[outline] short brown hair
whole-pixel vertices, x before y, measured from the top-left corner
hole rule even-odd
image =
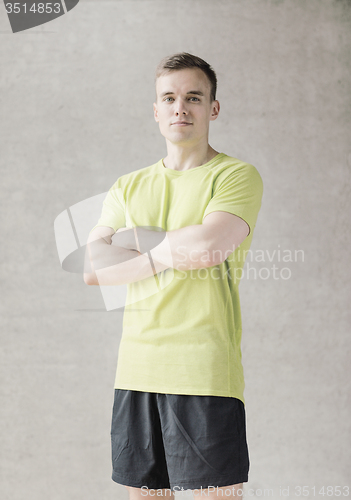
[[[163,58],[158,65],[156,71],[156,76],[155,80],[162,75],[168,72],[189,68],[198,68],[202,70],[208,78],[210,85],[210,95],[211,101],[216,100],[217,82],[217,78],[214,70],[207,62],[200,58],[194,55],[184,52],[182,52]]]

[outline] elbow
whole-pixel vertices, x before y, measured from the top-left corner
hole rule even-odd
[[[218,264],[218,262],[216,262],[211,258],[207,255],[196,259],[190,260],[187,267],[187,270],[198,269],[202,269],[209,268]]]
[[[84,283],[88,285],[89,286],[107,286],[105,285],[117,286],[125,284],[115,277],[112,276],[112,277],[105,274],[99,274],[99,281],[95,273],[84,273],[83,276]]]
[[[93,264],[92,260],[88,260],[87,255],[84,263],[83,276],[83,280],[85,284],[90,285],[97,285],[100,283],[97,281],[97,277],[95,271],[95,267]]]
[[[98,281],[97,280],[96,275],[93,273],[84,273],[83,275],[83,279],[85,283],[85,284],[90,285],[99,285]]]
[[[224,263],[224,260],[220,261],[222,260],[216,259],[218,260],[214,259],[210,259],[212,260],[209,260],[207,266],[206,264],[206,268],[208,268],[220,265],[220,263],[221,265],[223,261]]]

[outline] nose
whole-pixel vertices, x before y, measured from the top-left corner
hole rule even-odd
[[[187,115],[187,109],[183,101],[183,100],[180,99],[175,102],[175,115],[178,116],[183,115]]]

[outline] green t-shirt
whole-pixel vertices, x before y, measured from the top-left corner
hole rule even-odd
[[[159,393],[220,396],[239,398],[244,403],[244,380],[241,350],[242,323],[238,288],[246,255],[251,243],[263,193],[263,183],[260,175],[254,166],[221,153],[205,164],[185,171],[177,171],[165,167],[162,160],[153,165],[122,175],[110,189],[104,201],[101,216],[96,226],[109,226],[116,230],[120,227],[154,226],[169,231],[192,225],[200,224],[209,212],[224,211],[237,215],[246,221],[250,228],[250,233],[244,241],[222,264],[206,268],[186,271],[170,268],[146,279],[127,285],[127,298],[124,312],[122,337],[119,348],[115,388]]]

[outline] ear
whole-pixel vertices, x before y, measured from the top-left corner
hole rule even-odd
[[[220,104],[218,100],[214,100],[211,105],[212,107],[210,119],[212,121],[216,119],[217,119],[220,109]]]
[[[157,106],[155,102],[153,105],[154,115],[154,117],[156,122],[159,122],[158,114],[157,110]]]

